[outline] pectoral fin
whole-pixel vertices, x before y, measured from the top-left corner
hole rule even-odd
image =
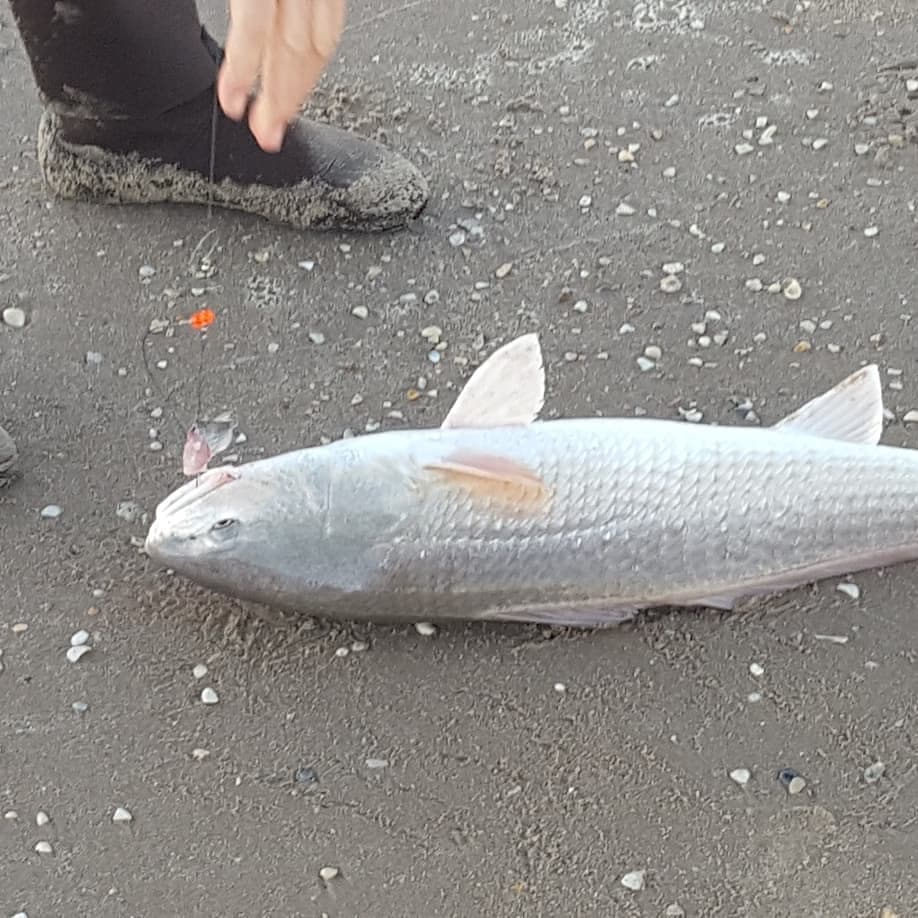
[[[860,369],[831,389],[808,402],[774,425],[774,429],[781,429],[790,432],[875,446],[883,435],[883,407],[881,383],[877,366],[871,364]]]
[[[514,460],[494,454],[459,451],[434,462],[424,464],[424,470],[436,476],[446,485],[462,488],[475,498],[499,503],[526,511],[542,509],[550,497],[550,490],[537,472]]]
[[[442,428],[480,428],[527,425],[536,419],[544,403],[545,387],[544,368],[537,334],[526,334],[511,341],[497,350],[477,368],[460,393],[442,424]]]

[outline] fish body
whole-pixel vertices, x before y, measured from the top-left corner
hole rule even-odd
[[[451,619],[525,621],[596,627],[624,621],[642,609],[659,606],[731,608],[743,597],[786,589],[826,577],[918,558],[918,452],[876,445],[882,431],[882,408],[877,368],[867,367],[771,429],[709,426],[645,418],[536,420],[544,395],[541,356],[535,336],[524,336],[497,352],[472,377],[441,428],[385,432],[282,454],[234,468],[215,468],[171,494],[158,508],[145,545],[151,558],[214,590],[273,606],[337,619],[390,621]]]

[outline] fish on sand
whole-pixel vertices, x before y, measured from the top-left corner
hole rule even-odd
[[[918,558],[918,451],[879,445],[883,429],[882,393],[877,366],[867,365],[772,427],[713,426],[650,418],[539,419],[545,395],[544,367],[537,335],[526,334],[501,347],[474,372],[438,428],[381,432],[288,452],[235,467],[213,468],[160,502],[144,545],[152,561],[217,592],[278,608],[342,620],[410,621],[467,620],[535,622],[559,626],[613,626],[652,606],[732,609],[744,597],[775,593],[818,580]]]

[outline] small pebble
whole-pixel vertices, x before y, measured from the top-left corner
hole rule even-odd
[[[581,209],[586,209],[590,207],[592,203],[592,199],[590,195],[584,195],[580,198],[578,203]]]
[[[648,372],[656,367],[654,361],[642,355],[638,357],[636,361],[639,368],[642,372]]]
[[[98,365],[102,363],[103,359],[103,354],[96,352],[88,351],[85,356],[85,363],[92,365]]]
[[[382,769],[388,767],[388,761],[380,758],[368,758],[366,761],[366,766],[371,769]]]
[[[503,279],[509,275],[513,266],[512,262],[505,262],[498,267],[495,271],[495,276],[499,279]]]
[[[47,813],[43,811],[39,811],[36,815],[36,826],[42,827],[48,824],[51,820]]]
[[[651,360],[659,360],[662,356],[662,352],[661,348],[655,345],[650,345],[645,348],[644,355]]]
[[[357,305],[352,310],[352,315],[360,319],[368,319],[369,311],[367,307],[362,305]]]
[[[62,515],[62,509],[60,506],[51,504],[44,507],[40,512],[41,517],[45,519],[56,519]]]
[[[818,138],[813,141],[812,145],[812,149],[816,151],[821,150],[827,146],[829,142],[827,138]]]
[[[660,289],[665,293],[671,294],[679,291],[682,287],[682,281],[676,275],[665,275],[660,281]]]
[[[751,772],[745,768],[738,768],[730,771],[730,778],[736,783],[741,786],[747,785],[751,777]]]
[[[904,415],[903,420],[906,423],[918,423],[918,410],[910,410]]]
[[[785,283],[783,287],[783,293],[786,299],[793,301],[799,300],[802,295],[802,288],[798,280],[794,278],[790,278]]]
[[[196,664],[192,670],[192,674],[195,680],[201,679],[208,674],[208,667],[204,664]]]
[[[204,704],[211,705],[218,703],[219,698],[215,690],[210,687],[206,687],[202,691],[200,696],[201,700]]]
[[[126,823],[131,822],[133,818],[131,813],[126,809],[122,807],[117,807],[114,812],[112,818],[113,823]]]
[[[317,345],[322,345],[325,341],[325,335],[320,332],[309,332],[309,338],[311,342]]]
[[[418,634],[426,637],[433,636],[436,632],[436,628],[433,624],[426,622],[415,623],[415,629]]]
[[[335,650],[335,656],[341,658],[348,656],[350,652],[348,647],[340,647]]]
[[[664,918],[685,918],[685,910],[679,905],[675,903],[666,907],[664,911]]]
[[[562,682],[556,682],[553,687],[557,693],[562,694],[566,692],[566,684]]]
[[[298,768],[294,774],[294,779],[296,783],[308,785],[318,783],[318,774],[314,768],[306,766]]]
[[[860,596],[860,590],[857,584],[846,582],[837,584],[836,589],[840,592],[852,599],[857,600]]]
[[[22,329],[26,324],[26,314],[20,307],[6,307],[2,313],[2,319],[3,323],[12,328],[17,329]]]
[[[320,878],[326,883],[331,881],[339,875],[339,870],[335,867],[326,866],[321,868],[319,872]]]
[[[70,639],[71,646],[78,646],[87,644],[90,636],[86,630],[81,629],[73,634]]]
[[[87,644],[72,646],[67,650],[66,655],[67,660],[72,663],[76,663],[86,654],[90,652],[91,648]]]
[[[616,208],[616,214],[620,216],[630,216],[636,214],[636,208],[625,202],[621,202]]]
[[[864,768],[863,777],[867,784],[875,784],[882,778],[885,773],[885,763],[878,761]]]
[[[363,652],[369,649],[369,643],[365,641],[359,640],[355,640],[350,646],[350,650],[355,653]]]
[[[734,149],[737,155],[744,156],[749,154],[754,151],[754,147],[750,144],[746,142],[743,142],[735,145]]]
[[[621,879],[621,885],[630,890],[635,891],[639,891],[643,889],[645,884],[645,871],[639,870],[626,873]]]
[[[16,634],[24,633],[29,627],[27,623],[20,622],[18,623],[14,623],[11,627],[12,632]]]
[[[667,263],[664,263],[662,267],[664,274],[669,275],[674,275],[682,273],[685,269],[685,265],[680,262],[671,262]]]
[[[138,273],[140,277],[146,279],[150,278],[154,276],[156,272],[155,268],[149,265],[142,265],[139,269]]]
[[[89,709],[89,705],[85,702],[80,701],[76,701],[72,703],[71,707],[74,712],[78,714],[82,714],[86,713]]]
[[[789,768],[782,768],[778,774],[778,780],[787,790],[789,794],[795,795],[801,793],[806,787],[806,780],[793,769]]]
[[[50,843],[46,841],[40,841],[35,845],[34,849],[37,853],[42,854],[51,854],[53,851],[52,847]]]
[[[752,692],[747,695],[747,701],[751,703],[757,703],[761,701],[763,697],[761,693],[756,691],[757,692]]]
[[[876,226],[869,226],[864,229],[863,233],[865,237],[871,238],[877,236],[879,232],[879,228]]]
[[[754,662],[749,665],[749,672],[755,677],[760,677],[764,675],[764,667],[756,662]]]

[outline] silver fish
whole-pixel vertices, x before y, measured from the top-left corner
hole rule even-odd
[[[150,558],[213,590],[271,606],[338,619],[387,621],[461,619],[535,622],[596,628],[627,620],[644,608],[666,606],[732,609],[741,598],[781,591],[824,578],[918,558],[918,451],[878,445],[883,429],[882,393],[877,366],[868,365],[771,428],[709,426],[646,418],[539,420],[545,389],[542,356],[536,335],[523,335],[496,351],[470,378],[440,428],[384,432],[290,452],[235,467],[214,468],[174,492],[159,505],[145,543]]]

